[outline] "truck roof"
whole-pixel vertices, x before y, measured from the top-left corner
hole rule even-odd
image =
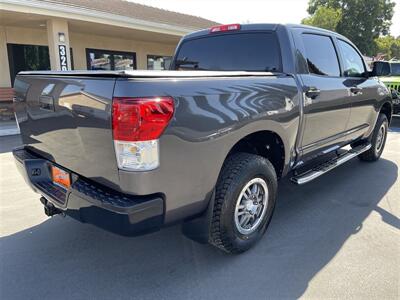
[[[302,28],[309,29],[323,33],[336,36],[348,40],[347,38],[335,32],[328,30],[316,27],[300,24],[291,24],[271,23],[257,23],[253,24],[240,24],[240,30],[243,31],[257,30],[272,31],[276,31],[278,27],[284,27],[290,29]],[[209,28],[197,31],[188,34],[183,37],[183,40],[203,36],[209,34],[210,30]]]

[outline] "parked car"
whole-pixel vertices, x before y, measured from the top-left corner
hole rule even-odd
[[[360,53],[351,41],[336,33],[311,27],[296,25],[259,24],[245,25],[233,24],[214,27],[187,35],[180,42],[169,71],[123,71],[21,72],[17,77],[15,107],[24,146],[14,150],[16,164],[27,182],[41,197],[47,216],[61,213],[122,235],[135,235],[156,230],[171,224],[182,223],[184,234],[199,242],[207,242],[229,253],[240,253],[249,249],[262,237],[271,220],[276,201],[278,180],[289,175],[294,184],[305,184],[357,156],[363,161],[377,161],[382,154],[392,113],[392,104],[389,90],[368,71]]]
[[[400,114],[400,61],[388,61],[390,62],[382,61],[378,61],[373,63],[373,67],[381,76],[378,78],[391,90],[393,102],[393,114]]]

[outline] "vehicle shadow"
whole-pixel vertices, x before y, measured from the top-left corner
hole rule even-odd
[[[10,152],[15,148],[21,145],[22,145],[21,135],[13,135],[11,136],[4,136],[0,137],[0,154]]]
[[[400,133],[400,115],[393,115],[392,118],[390,126],[389,131],[392,132]]]
[[[232,298],[252,299],[269,298],[298,298],[304,293],[313,277],[329,263],[350,236],[355,235],[360,231],[367,216],[375,211],[381,215],[382,221],[399,230],[400,226],[399,219],[377,205],[397,179],[399,169],[393,162],[383,159],[373,164],[360,162],[355,160],[304,186],[295,186],[285,179],[280,183],[278,204],[275,215],[266,235],[255,248],[240,256],[225,255],[209,246],[196,244],[181,235],[179,226],[174,226],[153,234],[135,238],[119,237],[88,225],[83,225],[68,218],[54,217],[36,226],[0,239],[1,253],[1,299],[77,298],[81,299],[130,298],[144,299],[167,298],[179,299]]]

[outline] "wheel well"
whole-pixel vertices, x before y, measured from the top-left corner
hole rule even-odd
[[[385,102],[382,107],[380,111],[380,113],[381,113],[385,114],[390,124],[391,120],[392,112],[392,107],[390,103],[389,102]]]
[[[275,169],[278,178],[280,178],[282,174],[284,167],[285,156],[284,145],[280,136],[273,132],[269,131],[261,131],[259,132],[253,133],[243,138],[234,145],[228,154],[228,156],[238,152],[242,152],[260,155],[266,158],[271,162]]]

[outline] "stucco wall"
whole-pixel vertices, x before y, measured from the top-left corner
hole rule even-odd
[[[114,38],[106,36],[92,35],[73,32],[69,32],[70,44],[73,50],[74,62],[74,66],[75,70],[82,69],[87,69],[86,58],[86,48],[104,49],[118,51],[136,52],[137,69],[147,69],[147,54],[158,55],[173,55],[176,45],[169,44],[153,43],[145,42],[132,39]],[[0,26],[0,64],[1,68],[0,75],[0,87],[11,87],[8,62],[7,47],[7,43],[38,45],[48,45],[47,34],[47,30],[21,27]]]
[[[147,69],[147,54],[172,56],[174,53],[176,45],[152,43],[145,42],[134,40],[107,37],[70,32],[70,44],[73,50],[74,64],[75,69],[87,69],[86,56],[86,48],[103,49],[118,51],[135,52],[137,61],[137,69]]]
[[[5,27],[7,43],[23,44],[40,45],[47,45],[47,33],[46,29],[37,29],[25,27],[14,27],[9,26]]]

